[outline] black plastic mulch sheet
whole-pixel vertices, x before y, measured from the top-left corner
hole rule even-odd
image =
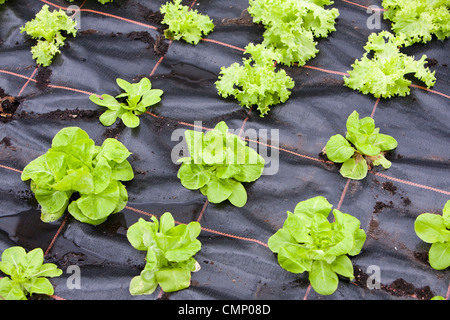
[[[265,118],[240,106],[237,100],[220,98],[214,84],[221,68],[243,60],[243,49],[249,42],[261,43],[263,27],[253,24],[244,11],[249,1],[194,1],[193,7],[210,16],[215,22],[215,30],[196,46],[180,41],[171,42],[161,37],[159,6],[166,1],[115,0],[113,4],[103,5],[94,0],[72,3],[81,6],[81,27],[76,38],[69,37],[66,45],[49,68],[38,68],[29,51],[34,42],[18,30],[47,3],[53,8],[70,6],[67,1],[9,0],[0,9],[0,86],[4,95],[14,96],[19,102],[13,116],[1,119],[0,144],[1,177],[0,198],[0,251],[17,244],[29,250],[40,246],[46,253],[46,261],[56,263],[64,272],[61,277],[50,279],[56,289],[54,298],[71,299],[277,299],[291,300],[300,299],[429,299],[436,295],[446,296],[449,286],[449,270],[437,271],[428,266],[427,255],[430,245],[421,241],[414,232],[414,219],[423,212],[440,213],[446,201],[450,199],[449,144],[450,135],[448,58],[449,42],[434,40],[425,45],[417,44],[402,51],[419,58],[424,54],[428,55],[430,70],[435,70],[437,81],[431,92],[414,78],[410,96],[378,100],[343,86],[343,77],[354,61],[362,56],[368,35],[374,31],[367,27],[368,5],[381,5],[381,1],[337,1],[332,5],[341,11],[334,31],[327,38],[318,40],[319,54],[303,67],[283,67],[296,83],[289,101],[274,107]],[[129,159],[135,172],[135,179],[125,183],[129,194],[128,206],[99,226],[83,225],[68,215],[51,224],[40,221],[40,210],[27,182],[21,182],[20,172],[29,162],[47,151],[55,134],[67,126],[79,126],[100,145],[106,137],[117,137],[133,154]],[[337,208],[358,218],[368,236],[361,254],[352,258],[356,277],[352,282],[341,278],[337,291],[329,296],[321,296],[309,287],[308,274],[293,274],[283,270],[266,244],[269,237],[281,227],[288,211],[293,211],[297,202],[322,195]],[[243,129],[243,133],[268,131],[267,143],[258,143],[260,153],[269,145],[269,155],[280,161],[267,164],[277,174],[264,175],[256,182],[246,185],[249,197],[244,208],[235,208],[230,203],[212,204],[199,192],[185,189],[177,178],[178,165],[171,160],[172,151],[180,142],[181,130],[192,129],[196,120],[205,128],[212,128],[223,119],[231,129]],[[130,296],[129,281],[140,273],[145,263],[145,253],[135,250],[126,239],[126,230],[140,218],[149,219],[152,214],[158,216],[167,211],[171,212],[177,222],[200,221],[202,249],[195,257],[202,269],[192,275],[191,287],[172,293],[162,293],[159,288],[150,296]],[[330,136],[338,133],[345,134],[345,120],[354,109],[363,117],[372,115],[381,132],[395,137],[400,145],[390,156],[392,167],[385,171],[377,167],[362,181],[347,180],[340,175],[337,166],[325,163],[320,154]],[[164,91],[161,102],[141,117],[141,123],[138,129],[125,128],[120,121],[107,129],[97,119],[104,109],[90,102],[88,94],[119,94],[115,78],[137,81],[144,76],[150,77],[153,87]],[[69,265],[80,266],[81,289],[68,289]],[[379,289],[368,289],[367,280],[373,273],[379,270],[381,284]],[[390,23],[381,19],[381,30],[390,30]]]

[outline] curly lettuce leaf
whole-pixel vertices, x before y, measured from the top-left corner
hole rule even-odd
[[[241,106],[249,108],[256,106],[262,118],[269,113],[271,106],[287,101],[291,93],[289,89],[293,88],[295,84],[293,80],[286,73],[283,69],[276,70],[274,63],[280,56],[274,49],[267,48],[260,44],[256,45],[250,43],[246,48],[245,53],[250,54],[250,58],[243,58],[243,65],[235,63],[228,67],[222,67],[220,73],[219,79],[215,84],[220,95],[225,99],[229,96],[233,96],[240,102]]]
[[[450,36],[450,3],[445,0],[383,0],[382,5],[384,9],[384,18],[392,21],[392,30],[398,35],[403,35],[407,46],[420,42],[426,43],[431,40],[434,34],[439,40],[443,40]]]
[[[335,19],[339,16],[339,11],[335,8],[328,10],[322,6],[332,4],[332,1],[292,0],[250,0],[249,12],[253,17],[254,23],[262,23],[265,28],[263,45],[277,50],[281,54],[277,62],[290,66],[296,63],[300,66],[304,65],[308,60],[316,56],[318,50],[316,47],[317,43],[314,38],[325,37],[331,32],[335,30]]]
[[[160,7],[160,12],[165,15],[162,23],[170,26],[164,32],[166,38],[178,40],[182,39],[189,43],[196,45],[203,37],[213,31],[214,27],[213,21],[206,15],[198,13],[198,11],[181,4],[181,0],[175,0],[172,2],[168,2]]]
[[[392,34],[386,31],[383,31],[377,34],[373,33],[369,36],[368,41],[365,47],[366,51],[361,59],[352,64],[352,70],[348,72],[349,76],[344,76],[344,82],[346,86],[354,90],[358,90],[364,94],[371,94],[377,98],[389,98],[397,95],[402,96],[407,96],[410,92],[411,81],[404,76],[413,73],[416,78],[424,82],[428,88],[433,86],[436,80],[435,76],[435,71],[431,72],[425,65],[427,56],[423,55],[420,60],[414,60],[414,57],[401,53],[399,47],[404,45],[404,38]],[[373,58],[369,58],[369,54],[373,52]]]
[[[40,11],[36,15],[34,19],[26,23],[25,26],[21,27],[21,33],[25,32],[34,39],[38,40],[37,44],[31,48],[32,55],[38,64],[45,67],[50,65],[55,55],[60,52],[59,48],[64,45],[66,37],[61,34],[64,32],[68,35],[76,36],[77,29],[75,28],[76,22],[73,20],[61,9],[50,12],[48,5],[44,5]]]

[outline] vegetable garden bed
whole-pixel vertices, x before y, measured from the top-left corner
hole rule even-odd
[[[417,236],[415,228],[416,219],[423,213],[443,214],[443,209],[450,196],[450,141],[448,41],[435,39],[398,49],[417,60],[426,54],[426,65],[437,80],[432,87],[411,75],[406,76],[412,83],[406,96],[378,97],[345,87],[344,81],[356,60],[363,56],[369,35],[382,30],[391,31],[391,23],[380,16],[380,29],[368,29],[368,17],[381,11],[366,11],[371,4],[381,8],[381,0],[337,0],[327,9],[336,8],[339,12],[333,32],[316,40],[318,52],[303,65],[273,65],[279,70],[284,70],[295,84],[284,102],[275,103],[266,114],[255,107],[244,108],[233,96],[220,96],[216,84],[223,68],[242,61],[247,45],[263,43],[264,23],[253,23],[248,1],[189,0],[181,3],[211,17],[215,28],[196,44],[165,38],[160,8],[166,1],[117,0],[103,5],[93,0],[69,2],[61,0],[9,0],[0,7],[0,170],[3,182],[0,191],[0,252],[14,246],[43,250],[46,263],[53,263],[64,272],[50,280],[54,287],[54,295],[32,295],[34,299],[160,299],[183,300],[214,299],[351,300],[430,299],[436,296],[449,297],[450,280],[448,267],[438,271],[430,266],[428,255],[431,245]],[[128,160],[133,170],[133,179],[120,179],[128,194],[128,201],[117,211],[95,225],[80,221],[69,207],[54,221],[41,221],[41,208],[28,182],[20,179],[27,165],[50,149],[54,138],[60,129],[77,126],[87,133],[97,147],[109,138],[120,141],[130,153]],[[293,212],[299,202],[323,196],[332,207],[356,218],[366,235],[360,253],[356,244],[348,250],[354,276],[352,280],[340,273],[337,289],[322,295],[312,288],[308,272],[291,273],[279,266],[280,245],[274,252],[269,239],[284,226],[288,211]],[[237,174],[231,176],[245,187],[246,198],[234,191],[222,199],[209,189],[184,187],[190,183],[178,176],[181,165],[172,158],[186,130],[220,133],[222,122],[265,157],[265,174],[245,179]],[[166,292],[159,287],[147,295],[130,295],[130,281],[141,274],[149,259],[139,239],[130,244],[128,230],[139,221],[162,217],[165,212],[170,212],[176,225],[202,226],[197,238],[202,246],[194,255],[197,264],[185,289]],[[382,150],[385,160],[368,164],[367,175],[357,180],[343,176],[340,163],[331,163],[324,149],[331,136],[339,134],[345,137],[347,120],[355,109],[361,118],[373,119],[380,133],[394,137],[398,145]],[[19,30],[47,4],[51,10],[78,5],[80,28],[75,37],[68,36],[49,67],[37,66],[29,49],[37,43]],[[105,126],[98,120],[106,110],[93,96],[122,94],[127,84],[115,82],[119,78],[134,84],[147,77],[162,99],[138,115],[138,127],[134,118],[114,118]],[[71,287],[72,266],[78,266],[81,274],[79,288]],[[339,162],[347,161],[357,150],[350,147],[348,157]],[[267,137],[251,136],[252,132],[267,133]],[[355,227],[354,242],[362,237]],[[79,213],[84,205],[77,201]],[[167,227],[172,225],[166,214]]]

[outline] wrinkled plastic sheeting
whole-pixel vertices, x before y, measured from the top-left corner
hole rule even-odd
[[[436,72],[436,84],[430,92],[419,87],[424,85],[415,80],[409,96],[378,100],[343,86],[343,76],[362,55],[368,35],[375,30],[368,29],[366,7],[373,4],[381,6],[381,1],[334,1],[340,13],[335,30],[326,38],[318,40],[319,53],[303,67],[283,67],[296,83],[289,101],[274,107],[265,118],[240,106],[236,99],[219,97],[214,84],[222,67],[242,60],[244,47],[250,42],[261,43],[264,28],[250,22],[244,11],[248,6],[248,1],[196,1],[194,7],[212,18],[216,25],[215,30],[196,46],[180,41],[162,41],[169,48],[165,56],[155,51],[153,42],[143,41],[136,34],[155,40],[161,35],[161,25],[151,21],[147,13],[156,12],[164,1],[119,1],[103,6],[94,1],[86,0],[81,9],[81,30],[75,38],[70,37],[50,67],[37,69],[30,52],[33,42],[18,29],[32,18],[47,1],[9,0],[0,10],[0,86],[7,94],[19,98],[20,104],[13,119],[0,123],[0,153],[2,182],[0,194],[0,251],[17,244],[30,250],[39,246],[45,251],[47,261],[55,263],[64,271],[62,276],[51,280],[55,287],[55,296],[65,299],[157,299],[162,294],[158,288],[152,295],[133,297],[127,292],[131,278],[139,274],[145,264],[145,252],[135,251],[126,238],[126,230],[140,218],[149,219],[169,210],[180,224],[199,220],[203,229],[199,237],[203,249],[195,256],[202,269],[192,275],[191,286],[187,289],[161,296],[168,299],[428,299],[435,295],[445,295],[449,285],[449,272],[432,270],[427,261],[428,246],[414,234],[415,217],[424,212],[440,213],[450,194],[449,163],[449,140],[450,136],[448,59],[449,43],[436,40],[406,48],[404,52],[419,58],[424,54],[434,61],[429,67]],[[135,179],[125,183],[129,194],[128,206],[99,226],[84,225],[67,215],[53,223],[42,223],[38,205],[27,183],[20,180],[20,172],[29,162],[47,151],[55,134],[66,126],[79,126],[99,144],[107,137],[116,137],[134,154],[129,158],[135,172]],[[283,270],[266,244],[269,237],[281,227],[288,211],[292,211],[298,202],[318,195],[326,197],[335,207],[358,218],[368,236],[362,252],[353,258],[356,280],[340,279],[338,290],[330,296],[322,296],[309,289],[308,274],[293,274]],[[271,154],[279,157],[279,164],[271,163],[277,174],[264,175],[254,183],[247,184],[248,202],[242,209],[228,203],[212,204],[199,192],[185,189],[177,178],[178,164],[171,162],[172,149],[180,142],[179,130],[192,129],[195,120],[206,128],[212,128],[223,119],[232,130],[242,128],[244,132],[268,130],[268,145]],[[379,130],[396,138],[400,146],[390,155],[392,167],[386,171],[376,168],[362,181],[347,180],[338,173],[339,167],[325,162],[319,155],[331,135],[345,132],[345,120],[354,109],[363,117],[372,115]],[[161,102],[141,117],[141,125],[135,129],[124,128],[119,121],[108,129],[97,120],[102,109],[88,100],[89,94],[119,94],[115,78],[136,81],[144,76],[150,77],[153,87],[164,91]],[[81,273],[81,289],[70,289],[67,285],[69,265],[79,265]],[[380,272],[381,289],[368,289],[367,281],[377,267]],[[53,0],[51,7],[68,7],[68,2]],[[390,30],[390,23],[381,19],[381,29]]]

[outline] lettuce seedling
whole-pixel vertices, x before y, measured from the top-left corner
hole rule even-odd
[[[392,21],[392,30],[398,35],[405,35],[406,45],[409,45],[420,42],[426,43],[432,39],[433,34],[440,40],[444,40],[450,36],[450,2],[443,0],[438,1],[430,0],[383,0],[382,5],[384,9],[384,18]]]
[[[389,98],[396,95],[405,96],[409,94],[411,81],[405,78],[406,74],[414,73],[414,76],[424,82],[428,88],[433,86],[436,80],[434,75],[435,71],[431,72],[425,65],[427,56],[423,54],[420,60],[414,60],[414,58],[400,52],[399,48],[405,45],[404,36],[395,36],[387,31],[383,31],[379,33],[373,33],[369,36],[367,44],[363,47],[366,51],[361,59],[356,61],[352,66],[353,70],[348,71],[349,76],[344,76],[344,84],[351,89],[358,90],[364,94],[371,94],[377,98]],[[373,52],[373,58],[369,57]]]
[[[63,34],[69,35],[70,34],[75,38],[77,32],[76,23],[61,9],[50,12],[48,5],[44,5],[39,13],[37,13],[34,19],[26,23],[24,27],[21,27],[21,33],[25,32],[34,39],[38,40],[36,45],[32,47],[31,52],[38,65],[45,67],[51,65],[53,59],[56,54],[60,52],[60,47],[62,47],[66,38]]]
[[[432,268],[439,270],[447,269],[450,265],[450,199],[445,205],[443,209],[443,215],[428,213],[424,213],[418,216],[414,224],[414,228],[417,235],[420,239],[427,243],[431,243],[432,244],[429,251],[429,262]]]
[[[375,128],[375,124],[373,118],[367,117],[360,120],[358,112],[354,111],[348,118],[346,123],[347,131],[346,138],[339,134],[332,136],[327,143],[323,151],[327,155],[328,159],[336,163],[343,163],[340,170],[341,175],[347,178],[358,180],[364,179],[366,177],[368,170],[377,165],[381,165],[385,169],[390,168],[391,162],[385,158],[386,152],[396,148],[398,144],[396,140],[391,136],[379,133],[379,128]]]
[[[255,23],[262,23],[265,28],[263,45],[278,50],[281,55],[277,62],[290,66],[296,63],[300,66],[304,65],[308,60],[316,56],[318,50],[316,47],[317,43],[314,38],[321,37],[326,37],[330,32],[335,31],[335,20],[339,14],[338,9],[334,8],[330,10],[324,9],[324,5],[329,5],[334,2],[330,0],[311,1],[313,0],[250,0],[248,11],[252,16]]]
[[[21,178],[24,181],[31,179],[31,189],[41,207],[41,220],[45,222],[51,222],[61,218],[67,207],[70,214],[79,221],[95,225],[104,222],[110,214],[121,211],[125,206],[128,200],[127,190],[121,181],[127,181],[134,178],[134,174],[130,164],[126,159],[131,154],[121,142],[111,138],[106,139],[101,146],[96,146],[94,142],[85,131],[77,127],[67,127],[58,132],[53,139],[51,148],[43,155],[30,162],[23,170]]]
[[[127,230],[127,237],[132,246],[138,250],[143,251],[147,251],[146,256],[146,264],[140,275],[135,277],[131,280],[129,290],[132,295],[144,295],[153,293],[159,284],[164,292],[168,292],[179,291],[190,286],[191,272],[196,271],[198,264],[193,257],[197,252],[201,250],[201,243],[197,238],[201,231],[201,225],[197,222],[191,222],[187,225],[183,224],[176,226],[172,216],[168,211],[161,216],[159,224],[157,218],[152,217],[152,221],[146,221],[141,218]]]
[[[0,4],[4,4],[6,1],[7,0],[0,0]]]
[[[160,12],[165,15],[161,23],[168,25],[168,29],[164,30],[165,38],[178,40],[182,39],[189,43],[196,45],[202,39],[203,35],[206,35],[213,31],[214,27],[213,21],[206,15],[198,13],[198,11],[181,4],[181,0],[175,0],[172,2],[168,2],[160,7]]]
[[[201,193],[206,196],[211,203],[220,203],[228,199],[235,207],[243,207],[247,201],[247,193],[242,182],[251,182],[257,180],[262,174],[264,167],[265,161],[255,150],[245,145],[247,144],[236,135],[227,132],[229,127],[222,121],[216,125],[216,127],[205,135],[198,131],[186,130],[185,134],[190,156],[177,160],[182,163],[177,175],[184,187],[191,190],[195,190],[200,189]]]
[[[289,77],[283,69],[276,71],[275,60],[279,60],[280,53],[271,48],[267,48],[260,44],[256,45],[250,43],[246,48],[245,54],[250,54],[250,58],[243,58],[243,66],[235,63],[228,67],[222,67],[220,73],[219,79],[215,84],[220,95],[225,98],[229,96],[233,96],[240,102],[241,106],[249,108],[256,105],[261,117],[264,117],[270,111],[269,107],[276,104],[285,102],[289,97],[291,93],[288,89],[292,89],[295,84],[291,77]]]
[[[329,222],[327,218],[333,206],[322,195],[298,203],[293,213],[288,211],[287,216],[282,228],[269,238],[268,245],[273,252],[278,254],[277,258],[281,267],[290,272],[298,274],[307,271],[309,275],[309,281],[316,292],[322,295],[329,295],[335,292],[339,283],[338,275],[354,280],[352,263],[348,255],[354,256],[360,253],[366,239],[366,232],[360,228],[360,222],[357,218],[336,209],[333,210],[334,222]]]
[[[108,108],[108,110],[101,115],[99,119],[104,126],[111,126],[119,117],[127,127],[134,128],[139,126],[140,120],[138,116],[146,112],[150,106],[154,105],[161,101],[162,90],[158,89],[152,89],[151,81],[147,78],[142,78],[139,83],[130,83],[120,78],[115,80],[120,88],[121,87],[125,92],[120,94],[115,97],[104,93],[100,98],[94,94],[89,97],[91,101],[98,105]],[[123,98],[126,102],[120,102]]]
[[[0,299],[11,300],[27,300],[27,296],[34,293],[39,294],[53,295],[54,289],[47,277],[57,277],[62,274],[62,270],[58,269],[56,265],[51,263],[44,263],[44,254],[42,249],[38,248],[32,250],[27,253],[24,248],[17,246],[6,249],[2,254],[0,264],[0,270],[10,277],[0,278]]]

